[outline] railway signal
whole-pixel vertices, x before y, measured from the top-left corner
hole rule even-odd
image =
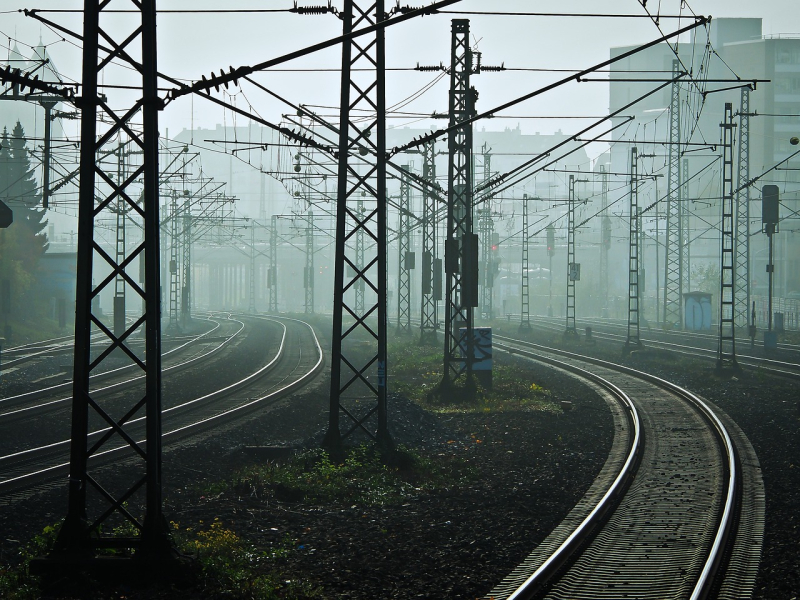
[[[9,227],[13,222],[13,212],[11,208],[7,206],[4,202],[0,201],[0,230]]]

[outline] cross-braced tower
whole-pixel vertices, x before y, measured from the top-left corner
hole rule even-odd
[[[391,445],[387,415],[387,310],[386,234],[387,230],[386,161],[385,40],[383,28],[378,28],[375,32],[342,42],[342,61],[336,231],[336,246],[329,425],[324,444],[334,449],[340,447],[342,438],[359,429],[384,446]],[[374,26],[387,19],[383,1],[345,0],[342,15],[344,36],[362,27]],[[364,289],[363,309],[348,304],[346,292],[361,285]],[[359,261],[350,242],[362,233],[365,240],[365,260]],[[340,415],[350,423],[343,433],[340,429]],[[358,210],[358,201],[364,201],[364,212]]]
[[[163,104],[158,96],[156,49],[156,0],[138,0],[126,5],[126,15],[113,14],[121,3],[85,0],[84,9],[82,97],[80,102],[81,131],[77,283],[68,512],[51,558],[74,561],[76,557],[92,558],[99,549],[127,547],[135,550],[136,560],[159,562],[169,558],[171,543],[162,510],[161,461],[161,347],[159,233],[158,113]],[[91,374],[103,370],[107,358],[118,348],[143,375],[138,386],[128,397],[133,399],[129,408],[110,410],[89,383]],[[128,246],[125,259],[119,263],[105,252],[95,224],[121,195],[129,218],[142,229],[142,242]],[[125,280],[127,293],[143,298],[142,309],[120,336],[112,332],[92,309],[92,300],[113,285],[118,275]],[[142,165],[128,173],[123,181],[115,181],[98,157],[123,130],[143,152]],[[118,478],[106,481],[93,460],[101,453],[120,445],[133,461],[126,465],[126,483],[120,483]],[[107,71],[120,68],[119,62],[129,67],[126,77],[136,76],[133,91],[141,93],[136,101],[127,104],[132,92],[106,88],[101,98],[97,85]],[[140,259],[145,261],[143,287],[127,270]],[[127,345],[131,336],[144,330],[144,347]],[[121,539],[116,532],[123,523],[134,531]],[[145,504],[143,517],[128,507]],[[92,273],[104,273],[94,286]],[[142,177],[143,189],[135,182]],[[102,435],[90,433],[104,428]],[[116,49],[110,54],[107,45]]]
[[[441,388],[445,391],[464,374],[471,383],[473,356],[473,310],[477,306],[478,286],[478,241],[473,233],[472,176],[472,124],[458,125],[473,116],[477,92],[470,85],[470,76],[473,69],[469,35],[469,20],[458,19],[452,21],[449,115],[450,119],[448,183],[447,232],[445,243],[446,291],[444,337],[444,373]]]
[[[669,121],[668,168],[666,219],[666,246],[664,300],[664,327],[682,326],[682,311],[681,307],[682,297],[682,257],[683,245],[681,216],[680,149],[680,85],[677,80],[680,75],[680,62],[673,59],[671,94]]]

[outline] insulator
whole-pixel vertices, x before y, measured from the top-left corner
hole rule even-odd
[[[290,11],[298,14],[313,15],[319,15],[333,13],[334,11],[332,5],[329,4],[328,6],[312,6],[298,7],[296,4]]]
[[[440,63],[440,65],[436,66],[421,66],[418,62],[415,68],[416,71],[425,72],[430,72],[443,71],[445,70],[444,66]]]

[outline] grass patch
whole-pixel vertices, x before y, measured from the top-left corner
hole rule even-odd
[[[287,537],[278,545],[266,550],[261,550],[248,543],[233,531],[225,527],[219,519],[215,519],[207,528],[182,530],[178,523],[172,522],[173,534],[181,551],[194,557],[199,571],[199,584],[204,595],[247,600],[304,600],[318,597],[318,592],[307,582],[286,579],[276,572],[279,562],[295,550],[295,541]]]
[[[430,410],[437,412],[463,411],[484,412],[511,410],[538,410],[550,412],[561,412],[560,405],[552,399],[551,392],[532,380],[526,370],[512,364],[506,364],[494,359],[492,389],[485,388],[476,382],[474,388],[468,389],[458,384],[448,398],[437,393],[443,377],[442,348],[430,346],[420,346],[412,342],[395,342],[389,346],[390,365],[392,375],[391,390],[403,395]]]
[[[285,501],[320,503],[336,502],[369,506],[378,506],[401,503],[409,498],[423,493],[456,486],[472,478],[471,468],[453,458],[436,462],[402,446],[387,454],[382,454],[370,444],[347,449],[343,461],[336,461],[323,449],[310,450],[296,457],[286,464],[268,463],[245,468],[235,475],[232,487],[238,494],[262,497],[273,497]]]
[[[181,553],[193,559],[192,580],[189,584],[204,597],[227,598],[234,600],[310,600],[319,596],[317,590],[306,582],[287,579],[280,574],[280,562],[296,550],[296,541],[286,537],[278,544],[266,550],[259,550],[215,519],[208,527],[201,522],[199,527],[181,528],[178,523],[171,522],[173,540]],[[60,528],[58,524],[48,527],[21,548],[13,564],[0,564],[0,598],[11,600],[37,600],[45,593],[42,580],[29,572],[31,559],[47,555],[52,548]],[[78,580],[70,584],[69,597],[117,597],[114,587],[79,576]],[[169,583],[162,585],[156,584],[144,584],[159,597],[168,597],[161,594],[175,591]],[[136,532],[115,528],[114,536],[132,535]],[[48,596],[52,596],[53,590],[47,590]]]

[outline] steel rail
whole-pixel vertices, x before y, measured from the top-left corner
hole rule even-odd
[[[308,383],[324,366],[324,354],[316,334],[311,326],[300,320],[277,317],[255,317],[276,322],[278,319],[299,323],[308,328],[312,337],[316,355],[313,365],[291,381],[284,383],[286,378],[281,382],[281,386],[244,403],[224,410],[215,415],[165,431],[162,435],[162,441],[173,442],[243,416],[268,402],[274,402]],[[284,329],[279,350],[269,363],[250,375],[224,388],[165,410],[164,414],[170,413],[174,414],[188,412],[189,410],[232,395],[255,382],[269,372],[282,360],[286,334],[286,326],[282,325]],[[68,471],[69,463],[63,462],[0,481],[0,495],[53,478]],[[108,462],[130,446],[120,445],[92,456],[89,460]],[[38,449],[33,449],[29,452],[41,450],[44,455],[52,452],[55,444]],[[59,445],[68,444],[68,441],[56,443]],[[303,360],[302,351],[298,364]],[[142,439],[136,443],[145,443]]]
[[[727,483],[725,487],[725,499],[712,544],[697,581],[694,585],[690,596],[690,600],[700,600],[706,598],[715,582],[715,576],[722,561],[726,543],[730,539],[735,527],[734,508],[737,498],[736,490],[739,483],[739,472],[736,449],[726,428],[714,411],[700,398],[691,392],[673,383],[648,373],[600,359],[503,336],[493,336],[501,342],[495,346],[503,347],[502,340],[537,350],[566,357],[623,373],[652,383],[683,399],[695,407],[698,411],[711,425],[724,450],[727,473]],[[523,586],[509,598],[519,599],[532,597],[532,592]],[[504,346],[513,353],[527,354],[524,350],[510,346]],[[533,352],[527,352],[537,357]],[[568,560],[563,556],[562,561]]]
[[[763,357],[740,353],[737,354],[737,359],[740,366],[747,366],[755,368],[767,373],[800,380],[800,364]],[[642,342],[651,347],[668,350],[677,354],[716,361],[717,357],[717,351],[712,349],[649,338],[642,338]],[[619,334],[593,330],[591,335],[596,338],[624,342],[626,336]],[[545,322],[536,322],[536,318],[532,320],[535,326],[554,331],[563,331],[563,325]],[[709,340],[716,342],[716,337],[708,336]]]
[[[67,382],[0,399],[0,411],[9,406],[14,406],[29,401],[38,399],[59,391],[71,389],[72,381]],[[191,366],[193,362],[204,359],[222,349],[244,330],[244,324],[240,323],[241,327],[230,336],[225,337],[220,345],[203,354],[194,357],[186,361],[164,368],[162,372],[178,372]],[[215,327],[162,354],[162,357],[171,355],[190,346],[208,341],[202,338],[209,337],[222,326],[217,322]],[[40,405],[0,413],[0,421],[6,418],[22,416],[30,413],[24,412],[38,409],[45,406],[51,407],[57,404],[69,401],[72,397],[66,397]],[[133,364],[107,371],[91,376],[92,382],[98,382],[109,379],[126,371],[133,369],[138,366]],[[144,377],[143,374],[139,376],[112,384],[104,388],[96,388],[94,392],[109,393],[130,385]]]

